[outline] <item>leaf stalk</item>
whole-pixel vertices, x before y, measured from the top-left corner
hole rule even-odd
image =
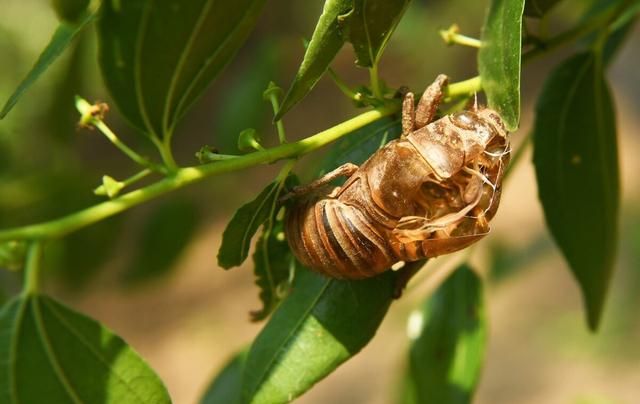
[[[380,81],[378,70],[378,64],[374,62],[373,67],[369,68],[370,80],[371,89],[375,98],[382,100],[383,98],[383,94]]]
[[[28,247],[26,258],[25,273],[25,282],[23,292],[25,296],[33,295],[37,293],[39,289],[39,277],[42,249],[42,243],[39,241],[33,241]]]
[[[98,129],[109,141],[134,162],[141,166],[146,167],[154,171],[162,172],[166,171],[140,155],[121,141],[118,137],[106,124],[102,118],[103,114],[108,110],[107,104],[93,105],[83,98],[76,96],[75,106],[78,111],[81,115],[81,126],[92,126]]]
[[[356,92],[349,87],[344,80],[342,80],[332,68],[327,68],[327,72],[335,84],[341,92],[351,100],[356,101],[358,97]]]
[[[154,136],[151,137],[161,156],[164,166],[163,172],[167,172],[172,173],[176,172],[179,168],[173,156],[171,145],[171,137],[169,136],[165,137],[163,141]]]
[[[267,89],[264,93],[265,98],[267,98],[271,103],[274,115],[276,115],[280,109],[280,105],[278,97],[278,94],[281,93],[281,89],[272,82],[270,82]],[[281,118],[275,121],[275,123],[279,139],[280,144],[287,143],[284,125]]]

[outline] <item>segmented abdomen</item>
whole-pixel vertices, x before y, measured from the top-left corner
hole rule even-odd
[[[401,242],[392,235],[392,231],[382,226],[374,226],[375,222],[358,208],[344,203],[338,199],[327,198],[300,204],[288,212],[286,235],[294,255],[307,267],[331,277],[341,279],[361,279],[371,277],[388,269],[398,261],[411,262],[457,251],[464,248],[486,235],[488,228],[475,230],[472,234],[457,236],[450,236],[442,238],[437,235],[430,239]]]
[[[309,201],[296,207],[289,212],[286,233],[295,256],[305,265],[317,271],[335,278],[358,279],[370,277],[386,270],[397,260],[390,245],[385,230],[375,227],[369,218],[357,208],[346,204],[337,199],[326,198],[314,201]]]

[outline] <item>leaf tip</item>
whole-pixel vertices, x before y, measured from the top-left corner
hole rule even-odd
[[[9,99],[4,105],[1,111],[0,112],[0,120],[4,119],[8,113],[12,108],[14,104],[14,103],[11,102],[11,99]]]
[[[505,125],[508,131],[510,132],[514,132],[518,130],[519,128],[519,119],[516,118],[515,120],[505,120]]]
[[[217,262],[218,266],[225,270],[228,270],[232,268],[237,265],[233,262],[233,260],[226,256],[222,251],[222,246],[217,256]]]
[[[586,320],[589,331],[594,334],[598,332],[600,326],[604,304],[604,297],[601,299],[593,299],[593,297],[589,298],[585,295],[584,298],[586,309]]]
[[[283,99],[279,109],[276,112],[272,121],[274,124],[281,120],[286,113],[298,102],[294,100],[292,102],[292,93],[295,83],[289,88],[289,89]]]

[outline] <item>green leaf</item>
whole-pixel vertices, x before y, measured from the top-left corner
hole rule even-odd
[[[239,404],[241,398],[242,376],[247,355],[247,351],[245,350],[233,356],[216,377],[212,381],[200,401],[200,404]]]
[[[238,134],[244,129],[249,127],[258,128],[258,132],[267,132],[265,127],[267,112],[271,112],[271,107],[266,102],[262,103],[258,101],[271,79],[277,75],[278,64],[282,57],[276,42],[265,38],[259,45],[257,50],[250,56],[256,61],[246,66],[229,84],[234,90],[225,96],[225,102],[220,104],[217,114],[213,117],[214,125],[215,144],[222,150],[230,154],[237,154],[238,150],[237,145]]]
[[[561,0],[526,0],[525,5],[524,11],[524,15],[528,17],[539,18],[543,17],[553,6]]]
[[[234,2],[207,0],[182,1],[176,0],[158,2],[150,0],[105,0],[98,26],[100,49],[100,63],[106,84],[122,113],[137,127],[149,135],[160,137],[170,137],[177,123],[187,110],[201,95],[208,85],[229,62],[243,43],[254,26],[265,0],[239,0]]]
[[[478,54],[478,64],[483,88],[487,96],[489,106],[497,111],[503,119],[508,130],[512,131],[518,128],[520,116],[520,85],[521,63],[522,22],[524,0],[492,0],[484,25],[481,36],[482,44]]]
[[[390,271],[376,277],[360,281],[341,281],[330,279],[300,268],[289,296],[278,308],[252,345],[247,359],[243,381],[243,403],[276,403],[289,402],[303,393],[345,361],[362,349],[374,335],[392,300],[395,273]]]
[[[547,79],[537,104],[534,131],[534,161],[539,192],[548,228],[565,257],[582,290],[586,306],[588,323],[593,331],[598,325],[614,264],[617,239],[619,196],[619,179],[614,108],[602,69],[602,60],[594,53],[584,53],[575,56],[558,66]]]
[[[307,95],[325,72],[345,41],[339,17],[350,11],[354,0],[325,0],[323,11],[318,21],[311,39],[306,49],[303,60],[274,120],[278,120],[295,105]]]
[[[94,14],[88,15],[77,24],[61,23],[54,33],[49,43],[43,51],[34,65],[7,101],[0,112],[0,119],[4,118],[24,94],[35,82],[64,51],[87,24],[93,20]]]
[[[62,73],[53,82],[53,86],[49,93],[55,95],[45,107],[46,115],[41,118],[47,125],[46,135],[68,147],[78,141],[77,125],[79,120],[77,109],[69,107],[75,103],[76,94],[85,94],[89,92],[88,88],[92,83],[93,69],[86,69],[86,61],[90,59],[94,48],[92,35],[79,35],[74,43],[69,49],[67,62]]]
[[[269,316],[288,292],[290,279],[293,269],[294,259],[285,237],[283,218],[272,217],[265,224],[263,233],[256,243],[255,250],[253,256],[256,284],[260,290],[260,297],[263,307],[258,310],[250,312],[252,321],[261,321]]]
[[[446,403],[471,403],[476,386],[478,382],[483,361],[487,337],[487,326],[485,317],[481,279],[467,266],[463,264],[441,285],[432,298],[427,300],[420,311],[413,314],[410,321],[410,333],[415,332],[409,353],[409,371],[406,377],[405,403],[435,404]]]
[[[382,53],[388,41],[410,2],[410,0],[353,0],[353,10],[346,19],[348,36],[348,40],[352,43],[357,57],[356,63],[362,67],[372,67],[377,64]]]
[[[254,236],[260,226],[270,217],[278,198],[282,185],[280,181],[275,181],[267,186],[255,199],[247,203],[238,209],[223,232],[222,243],[218,253],[218,264],[223,268],[228,269],[232,267],[241,265],[247,257],[252,237]]]
[[[15,299],[0,310],[0,402],[9,404],[28,403],[48,403],[159,404],[171,402],[165,387],[157,376],[137,354],[121,339],[95,321],[71,310],[45,296],[29,295]]]
[[[143,231],[136,243],[135,255],[128,270],[124,275],[124,281],[128,283],[137,283],[164,275],[170,271],[181,254],[188,245],[197,228],[199,217],[197,209],[193,202],[186,200],[173,200],[160,206],[153,211],[143,226]]]

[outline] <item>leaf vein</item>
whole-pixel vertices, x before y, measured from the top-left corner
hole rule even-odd
[[[34,296],[33,299],[32,314],[34,315],[34,319],[37,331],[44,348],[46,356],[53,370],[66,393],[67,393],[74,403],[82,404],[83,402],[80,398],[64,372],[57,358],[56,352],[54,350],[47,332],[44,325],[38,297]]]
[[[22,323],[27,306],[26,299],[22,298],[16,319],[13,336],[11,340],[11,346],[9,354],[9,374],[8,376],[10,380],[9,385],[10,389],[9,393],[11,398],[15,404],[19,404],[18,392],[16,375],[17,373],[17,355],[19,340],[18,336],[20,327]]]
[[[375,65],[376,61],[374,60],[373,49],[373,45],[370,34],[369,29],[369,27],[367,23],[367,13],[366,15],[367,6],[366,8],[367,0],[363,0],[362,7],[363,7],[362,11],[363,27],[364,25],[365,36],[367,40],[368,45],[368,51],[371,65]]]
[[[254,1],[254,6],[250,6],[245,9],[245,12],[229,35],[221,43],[216,49],[214,53],[209,57],[195,76],[180,99],[177,105],[173,118],[174,126],[179,115],[184,108],[189,96],[193,90],[196,84],[211,64],[215,60],[221,49],[225,48],[226,46],[242,26],[246,18],[252,14],[253,7],[259,3],[261,3],[265,0]]]
[[[157,138],[158,136],[150,120],[144,99],[143,88],[142,90],[141,54],[147,28],[152,1],[146,2],[143,10],[136,40],[136,44],[134,58],[134,84],[136,99],[142,120],[149,131],[149,134]]]
[[[574,77],[574,80],[569,87],[569,91],[567,92],[567,96],[561,106],[559,117],[558,129],[556,133],[557,144],[559,148],[559,153],[555,154],[556,159],[555,163],[557,175],[555,176],[556,191],[561,198],[558,199],[564,202],[564,178],[563,161],[562,156],[565,156],[564,147],[564,141],[567,123],[570,123],[568,117],[570,107],[573,103],[573,99],[582,79],[586,72],[590,64],[590,59],[586,62]],[[566,205],[562,204],[563,212],[566,208]]]
[[[170,110],[177,84],[178,78],[181,74],[185,64],[194,44],[195,38],[197,37],[196,33],[200,31],[202,25],[206,19],[209,11],[216,0],[209,0],[205,2],[195,26],[190,35],[185,46],[182,51],[177,65],[170,83],[165,102],[163,121],[163,130],[168,133],[170,130],[168,123]]]
[[[101,356],[99,351],[95,350],[86,340],[83,335],[77,332],[59,312],[57,308],[49,302],[45,301],[44,303],[51,312],[66,329],[77,338],[80,343],[85,346],[90,353],[103,365],[108,369],[111,370],[112,366]],[[149,402],[143,397],[132,387],[129,384],[119,373],[110,371],[109,373],[115,376],[135,396],[142,401]]]
[[[278,355],[301,326],[304,321],[327,290],[334,281],[333,279],[327,279],[322,287],[318,292],[318,295],[311,301],[309,305],[304,311],[295,325],[288,334],[274,351],[274,356],[269,361],[262,374],[258,379],[256,384],[257,388],[260,386],[267,376],[276,360]],[[255,393],[255,389],[251,394]]]

